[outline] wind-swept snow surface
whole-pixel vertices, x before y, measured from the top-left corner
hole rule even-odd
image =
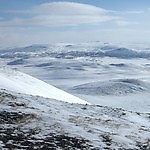
[[[61,101],[39,97],[31,96],[23,94],[19,94],[5,90],[0,90],[0,149],[19,149],[26,150],[24,149],[43,150],[101,150],[142,150],[150,150],[150,113],[138,113],[116,108],[112,108],[104,106],[94,105],[89,105],[73,104],[65,103]]]
[[[87,102],[66,92],[59,89],[44,82],[33,77],[15,70],[8,69],[4,68],[0,68],[0,88],[6,89],[17,92],[27,94],[33,95],[40,96],[48,98],[56,99],[57,100],[61,100],[66,102],[73,103],[87,104]]]

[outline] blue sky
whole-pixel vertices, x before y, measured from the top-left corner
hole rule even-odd
[[[60,42],[81,42],[92,41],[96,40],[107,42],[116,42],[145,43],[149,43],[150,35],[150,1],[148,0],[68,0],[70,1],[64,0],[61,1],[57,0],[0,0],[0,48],[6,47],[17,46],[21,46],[33,44],[46,44]]]

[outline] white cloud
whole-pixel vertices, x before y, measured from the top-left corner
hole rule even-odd
[[[122,19],[114,21],[118,26],[123,26],[136,25],[140,24],[141,23],[131,21],[131,22],[124,20],[120,20]]]
[[[64,32],[60,31],[43,31],[35,32],[37,31],[32,31],[32,29],[26,28],[11,28],[4,27],[6,28],[0,28],[0,48],[12,47],[25,46],[33,44],[48,44],[60,42],[77,42],[94,41],[99,40],[103,42],[122,43],[128,43],[128,42],[132,43],[132,44],[136,42],[141,43],[149,43],[150,34],[150,30],[138,30],[121,28],[115,29],[103,29],[95,30],[95,29],[83,31],[69,31],[69,30]]]
[[[130,14],[124,15],[122,14],[126,12],[115,12],[97,7],[91,5],[85,4],[66,2],[56,2],[52,3],[46,3],[27,10],[18,10],[14,11],[10,10],[6,12],[10,14],[8,18],[13,17],[10,19],[2,18],[0,18],[0,47],[13,46],[21,46],[33,44],[38,44],[58,42],[74,42],[78,41],[79,42],[92,40],[96,40],[115,41],[121,41],[130,39],[130,41],[135,40],[140,41],[149,39],[150,31],[146,31],[140,30],[142,31],[134,30],[126,30],[125,27],[129,29],[131,25],[135,25],[137,20],[133,18],[128,19]],[[97,25],[98,26],[85,26],[88,28],[83,29],[83,26],[81,31],[80,25]],[[58,28],[61,27],[69,27],[76,26],[78,28]],[[129,12],[136,15],[141,12]],[[120,27],[123,30],[119,30]],[[102,25],[102,23],[106,23]],[[59,29],[58,31],[55,29]],[[93,28],[96,27],[97,29]]]
[[[68,26],[75,26],[83,24],[96,24],[113,20],[116,20],[117,18],[118,17],[108,16],[89,16],[85,15],[77,16],[56,16],[40,15],[41,16],[37,16],[30,18],[25,19],[19,18],[14,18],[13,20],[7,21],[2,21],[0,22],[0,26],[19,26],[46,26],[51,27]]]
[[[31,11],[33,13],[47,14],[52,15],[94,15],[103,14],[109,11],[106,10],[98,7],[96,7],[91,5],[78,3],[70,2],[53,2],[51,3],[46,3],[39,6],[33,8]]]
[[[118,20],[114,22],[119,26],[125,26],[130,25],[130,22],[122,20]]]
[[[126,11],[125,14],[143,14],[145,12],[143,11],[139,11],[141,10],[137,11],[138,10],[134,11]]]
[[[104,22],[111,21],[118,19],[118,17],[110,15],[109,16],[109,11],[106,10],[101,8],[86,4],[75,3],[67,2],[54,2],[52,3],[46,3],[39,6],[37,6],[29,10],[21,11],[22,13],[26,13],[26,15],[32,15],[32,17],[20,18],[13,18],[10,20],[0,21],[0,26],[33,26],[31,25],[38,26],[50,26],[48,27],[57,26],[71,26],[83,24],[96,24]],[[19,12],[18,9],[17,12]]]

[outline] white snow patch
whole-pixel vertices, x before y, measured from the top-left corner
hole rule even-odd
[[[41,96],[46,98],[50,98],[58,100],[60,100],[71,103],[87,104],[89,103],[85,101],[68,93],[57,88],[42,81],[33,77],[15,70],[13,70],[6,68],[0,68],[0,87],[1,89],[5,89],[13,91],[20,93],[28,94],[32,95]]]

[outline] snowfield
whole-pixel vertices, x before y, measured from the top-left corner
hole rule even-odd
[[[6,68],[0,68],[0,87],[4,89],[8,89],[9,90],[26,94],[29,94],[38,96],[42,96],[47,98],[51,98],[68,102],[73,103],[87,104],[89,103],[85,101],[72,95],[46,83],[28,75],[15,70],[13,70]]]
[[[143,46],[135,45],[115,45],[107,43],[95,42],[80,43],[78,44],[72,43],[62,43],[50,45],[34,45],[26,47],[8,49],[4,50],[0,50],[0,62],[1,66],[8,66],[30,75],[45,82],[80,98],[84,100],[89,103],[93,104],[113,107],[117,107],[132,111],[145,112],[149,112],[150,108],[150,103],[149,99],[150,95],[150,77],[149,73],[150,69],[150,62],[149,64],[150,54],[149,48],[147,45]],[[42,93],[37,88],[36,91],[34,85],[34,92]],[[48,92],[44,92],[41,96],[44,94],[49,96]]]
[[[119,46],[107,43],[94,42],[76,44],[72,43],[62,43],[51,45],[34,45],[26,47],[0,50],[0,140],[0,149],[58,149],[101,150],[106,149],[119,150],[150,150],[150,74],[150,65],[149,61],[150,57],[150,49],[147,45],[141,47],[137,45],[123,45]]]

